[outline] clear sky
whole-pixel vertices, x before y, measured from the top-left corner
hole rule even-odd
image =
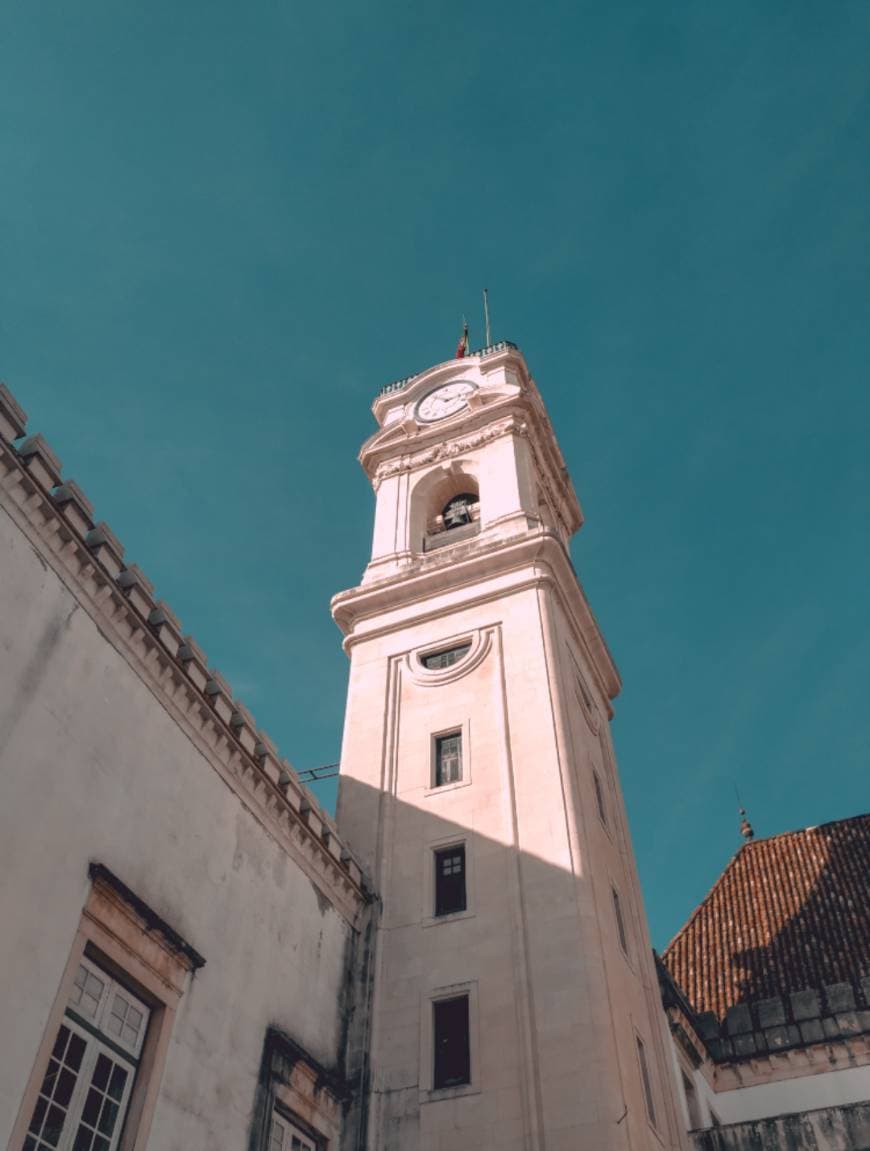
[[[625,681],[613,729],[655,944],[665,944],[738,847],[735,782],[760,836],[854,814],[870,806],[870,474],[870,276],[870,2],[770,2],[350,3],[89,0],[85,4],[7,0],[0,39],[0,371],[74,477],[271,736],[300,769],[337,759],[347,667],[327,606],[331,593],[357,583],[369,551],[372,497],[355,455],[373,426],[368,403],[381,384],[451,356],[464,312],[481,344],[480,288],[490,287],[495,335],[519,342],[541,387],[587,517],[573,557]]]

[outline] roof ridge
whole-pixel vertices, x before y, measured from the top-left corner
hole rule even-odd
[[[741,844],[737,850],[731,857],[728,862],[720,872],[717,878],[706,894],[697,905],[687,921],[675,934],[662,951],[662,957],[664,958],[677,941],[690,927],[719,887],[722,886],[733,864],[741,853],[750,846],[752,841]]]
[[[851,816],[827,821],[823,823],[810,825],[802,828],[796,828],[787,830],[761,837],[756,836],[744,845],[749,847],[790,836],[801,835],[813,831],[820,831],[826,828],[859,821],[870,818],[870,811]]]
[[[870,811],[819,824],[785,831],[768,836],[753,839],[742,843],[723,868],[716,880],[683,925],[673,936],[662,951],[663,959],[678,941],[690,928],[718,889],[724,882],[732,867],[742,853],[765,844],[790,837],[804,835],[808,832],[821,830],[838,825],[848,824],[870,819]]]

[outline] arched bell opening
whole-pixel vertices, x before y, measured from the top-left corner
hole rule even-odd
[[[413,551],[429,552],[475,535],[480,531],[480,500],[478,480],[466,467],[455,471],[446,469],[432,473],[421,480],[413,494]]]

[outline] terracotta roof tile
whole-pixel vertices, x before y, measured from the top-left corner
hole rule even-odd
[[[665,950],[662,960],[696,1012],[712,1011],[721,1019],[729,1007],[739,1003],[832,983],[857,980],[870,972],[870,815],[865,815],[746,843],[740,848],[703,902]]]

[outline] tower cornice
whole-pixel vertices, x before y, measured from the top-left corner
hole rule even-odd
[[[435,619],[454,615],[458,611],[534,587],[549,587],[557,594],[580,646],[585,652],[607,711],[613,713],[608,701],[616,698],[621,688],[620,675],[563,544],[554,531],[544,528],[511,539],[495,542],[479,537],[416,561],[404,572],[336,594],[331,601],[332,616],[345,636],[343,647],[349,652],[357,644]]]
[[[358,457],[376,492],[385,479],[419,470],[473,451],[504,435],[522,436],[529,442],[552,506],[557,509],[567,536],[579,530],[583,522],[583,513],[542,399],[519,349],[507,344],[496,352],[441,363],[411,379],[397,392],[384,394],[374,402],[373,411],[381,427],[364,443]],[[434,389],[461,380],[477,385],[465,409],[453,416],[431,423],[420,420],[416,413],[420,400]]]

